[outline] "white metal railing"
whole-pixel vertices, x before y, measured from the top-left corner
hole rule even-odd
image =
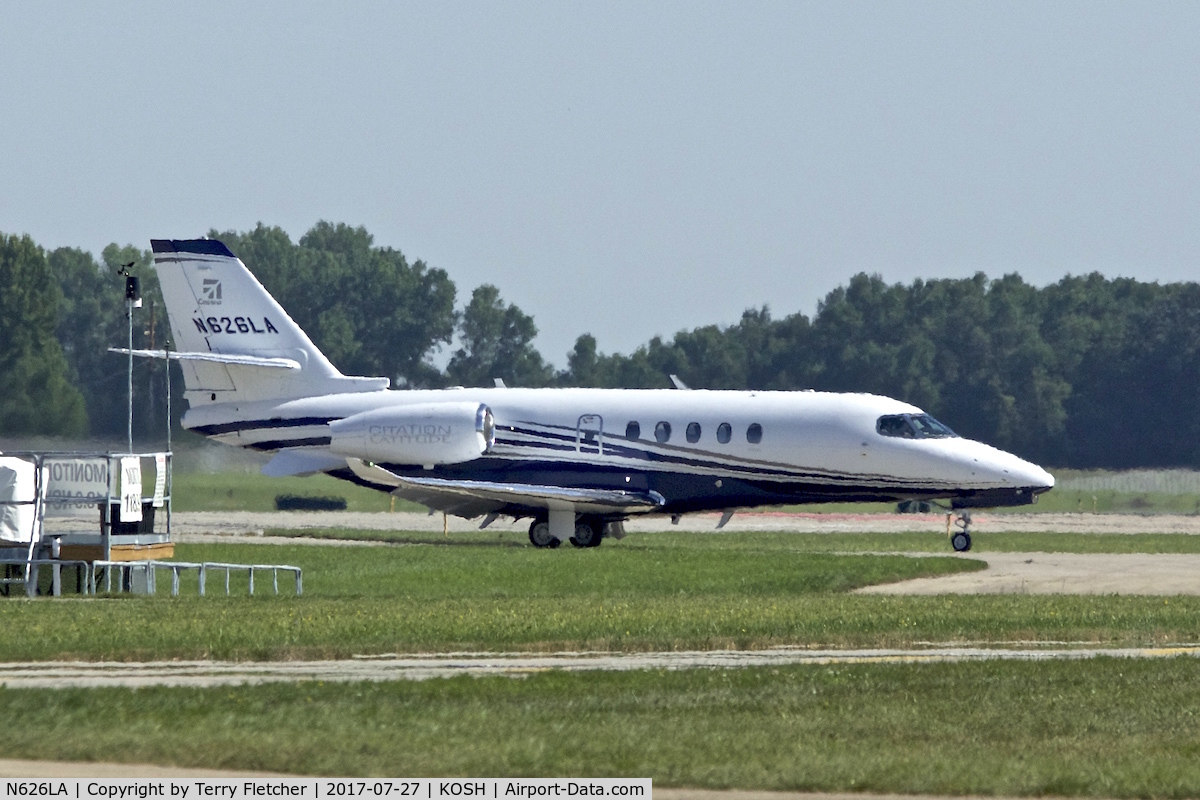
[[[200,596],[205,596],[208,571],[224,571],[224,586],[227,595],[231,593],[231,573],[243,571],[247,573],[249,594],[254,595],[256,571],[271,571],[274,594],[279,594],[279,572],[289,572],[293,574],[295,593],[299,597],[303,592],[302,569],[293,565],[237,564],[218,562],[182,562],[149,560],[135,562],[98,560],[93,562],[90,583],[92,594],[97,592],[97,569],[105,569],[105,591],[112,591],[111,570],[116,569],[120,575],[117,591],[122,591],[125,585],[131,582],[134,572],[139,570],[143,573],[147,594],[156,594],[156,574],[159,569],[167,569],[172,571],[171,595],[179,595],[181,572],[194,569],[198,574],[198,588]]]
[[[274,594],[279,594],[278,581],[278,575],[279,571],[292,572],[294,579],[295,594],[298,596],[302,594],[303,588],[301,568],[289,565],[253,565],[212,562],[206,562],[201,566],[200,595],[204,595],[204,577],[206,569],[225,570],[225,586],[226,594],[230,594],[230,575],[232,571],[246,571],[248,575],[249,587],[249,594],[254,594],[254,574],[256,570],[263,571],[270,570],[272,573]]]
[[[52,558],[44,559],[40,558],[28,559],[0,558],[0,566],[19,566],[23,568],[24,578],[0,578],[0,584],[9,585],[23,584],[27,597],[34,597],[37,591],[40,567],[44,565],[51,567],[52,573],[51,594],[55,596],[61,595],[61,568],[74,566],[83,570],[83,590],[86,595],[89,589],[94,595],[94,578],[90,568],[89,562],[81,560],[65,560]]]

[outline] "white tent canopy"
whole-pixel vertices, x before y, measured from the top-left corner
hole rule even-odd
[[[36,467],[32,462],[17,458],[0,456],[0,543],[27,544],[32,540],[36,521],[34,501],[36,488]]]

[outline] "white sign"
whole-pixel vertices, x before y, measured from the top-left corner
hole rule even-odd
[[[137,522],[142,520],[142,484],[140,458],[136,456],[121,457],[121,499],[120,522]]]
[[[107,458],[54,458],[45,459],[44,466],[46,477],[46,514],[57,516],[72,516],[93,511],[107,500],[109,487],[109,462]]]
[[[162,508],[164,505],[166,478],[166,454],[157,454],[155,457],[156,473],[153,502],[152,505],[156,508]]]

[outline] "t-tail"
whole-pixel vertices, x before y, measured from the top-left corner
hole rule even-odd
[[[180,362],[185,380],[185,396],[192,408],[215,403],[281,400],[337,393],[376,391],[388,388],[388,378],[345,377],[327,359],[240,260],[222,242],[211,239],[151,241],[154,261],[166,305],[176,350],[169,352],[134,351],[138,355],[169,357]]]

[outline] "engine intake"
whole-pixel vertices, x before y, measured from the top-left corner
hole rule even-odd
[[[495,426],[492,412],[486,405],[470,402],[448,402],[419,404],[371,410],[330,423],[331,435],[330,449],[333,453],[366,461],[430,466],[462,463],[476,459],[491,449],[495,440]]]

